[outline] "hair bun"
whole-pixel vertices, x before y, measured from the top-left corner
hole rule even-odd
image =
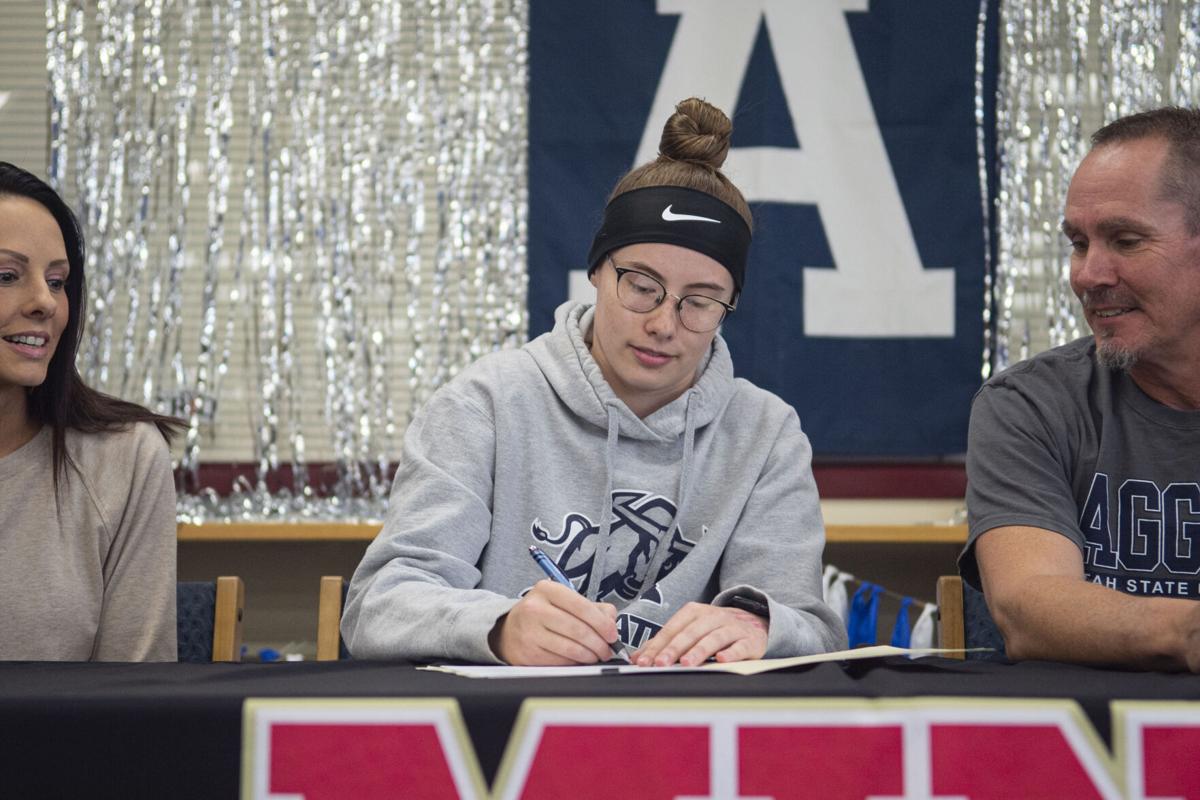
[[[703,100],[693,97],[682,101],[676,105],[676,110],[665,124],[659,146],[659,161],[682,161],[697,164],[717,171],[723,164],[730,148],[732,124],[724,112]]]
[[[728,116],[718,108],[703,100],[693,97],[678,103],[664,126],[657,159],[637,166],[621,177],[609,197],[609,201],[626,192],[653,186],[676,186],[706,193],[735,209],[749,228],[753,229],[753,217],[743,195],[721,170],[731,146],[732,124]]]

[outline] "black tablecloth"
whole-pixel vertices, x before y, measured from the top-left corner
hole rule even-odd
[[[1060,698],[1077,700],[1105,742],[1110,743],[1109,703],[1116,699],[1200,699],[1200,676],[1112,671],[1045,663],[1006,664],[929,659],[892,659],[815,666],[748,677],[725,674],[636,675],[551,679],[479,680],[417,670],[412,665],[354,661],[315,663],[235,664],[108,664],[0,663],[0,785],[9,797],[237,797],[239,786],[242,700],[248,697],[451,697],[458,701],[486,779],[491,783],[520,705],[527,697],[840,697],[889,698],[932,696]]]

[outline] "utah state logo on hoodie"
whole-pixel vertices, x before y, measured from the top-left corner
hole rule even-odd
[[[589,594],[593,579],[600,581],[596,599],[621,605],[637,599],[661,605],[663,601],[658,584],[676,568],[695,546],[674,523],[677,509],[672,501],[660,495],[642,491],[621,489],[612,491],[611,524],[607,544],[599,542],[602,526],[578,511],[566,514],[558,532],[550,533],[538,519],[531,524],[531,534],[539,546],[550,545],[559,548],[555,562],[582,594]],[[637,648],[661,628],[658,623],[623,613],[617,620],[622,640]],[[666,555],[661,559],[652,578],[647,574],[669,527],[670,531]],[[603,575],[595,576],[597,550],[607,551]]]

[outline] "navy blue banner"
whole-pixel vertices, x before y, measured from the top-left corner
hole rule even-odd
[[[571,294],[583,297],[586,252],[612,186],[631,166],[654,157],[661,127],[677,101],[696,94],[732,113],[735,136],[726,169],[752,205],[756,226],[744,294],[723,331],[732,350],[736,372],[794,404],[819,456],[934,456],[964,451],[970,399],[980,382],[984,246],[974,112],[977,4],[929,0],[822,0],[785,3],[768,0],[608,0],[596,3],[531,0],[529,299],[531,337],[551,328],[553,309]]]

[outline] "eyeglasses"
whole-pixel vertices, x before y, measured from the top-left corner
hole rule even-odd
[[[667,291],[662,282],[640,271],[620,267],[608,256],[617,277],[617,298],[625,308],[636,313],[648,313],[661,305],[668,295],[677,300],[676,308],[681,325],[693,332],[703,333],[715,330],[723,321],[727,313],[734,311],[735,306],[704,295],[690,294],[681,297]]]

